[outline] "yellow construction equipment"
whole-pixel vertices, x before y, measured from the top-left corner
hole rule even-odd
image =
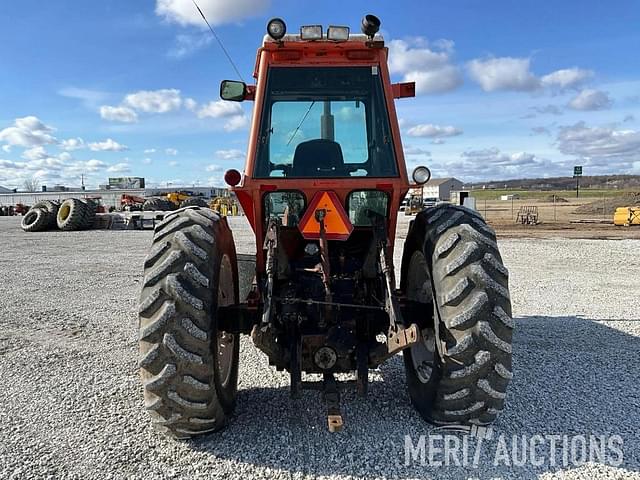
[[[194,196],[191,192],[181,191],[174,191],[176,192],[171,192],[167,194],[167,199],[178,206],[185,200],[186,200]]]
[[[620,207],[616,208],[614,215],[614,225],[623,226],[640,225],[640,206],[636,206],[632,207]]]
[[[224,216],[234,216],[238,215],[238,207],[235,201],[231,197],[223,196],[213,198],[208,205],[211,209]]]
[[[424,209],[423,188],[422,186],[416,187],[410,189],[406,197],[408,201],[406,206],[404,212],[406,216],[414,215],[418,213]]]

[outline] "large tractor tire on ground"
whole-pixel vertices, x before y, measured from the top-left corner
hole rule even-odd
[[[176,206],[170,201],[165,199],[159,198],[150,198],[145,201],[142,207],[142,211],[171,211],[176,210]]]
[[[57,225],[61,230],[68,231],[78,230],[82,229],[85,221],[86,205],[78,199],[74,198],[69,198],[62,202],[58,210],[57,219]]]
[[[401,287],[408,299],[418,303],[408,321],[418,323],[422,332],[422,341],[404,352],[408,389],[412,403],[424,419],[437,425],[458,424],[486,425],[493,422],[503,408],[508,383],[512,377],[512,334],[513,324],[508,286],[508,271],[503,265],[494,233],[477,212],[460,206],[442,205],[419,212],[409,231],[403,251]]]
[[[97,203],[90,199],[81,200],[85,206],[85,210],[82,222],[82,229],[88,229],[92,228],[95,221],[96,214],[98,205]]]
[[[156,228],[153,243],[145,263],[144,277],[139,310],[139,365],[144,391],[145,408],[150,411],[155,427],[177,438],[187,438],[221,429],[234,409],[237,390],[239,351],[239,336],[218,331],[218,307],[238,303],[238,275],[236,254],[232,235],[225,219],[208,209],[189,207],[169,214]]]
[[[51,224],[51,214],[45,210],[40,208],[32,208],[22,217],[21,224],[21,228],[27,232],[32,232],[43,231],[49,228]]]
[[[55,228],[57,225],[57,215],[60,203],[56,201],[43,200],[35,203],[32,207],[32,209],[41,209],[48,213],[47,217],[49,221],[48,227]]]
[[[180,208],[183,208],[191,206],[196,206],[208,208],[209,204],[203,199],[198,197],[192,197],[185,200],[181,203]]]

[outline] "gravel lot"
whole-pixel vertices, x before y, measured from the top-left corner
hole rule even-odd
[[[151,239],[151,232],[111,231],[24,233],[19,229],[19,218],[0,217],[0,478],[228,478],[481,478],[640,478],[640,312],[639,240],[502,240],[503,257],[511,273],[511,290],[517,326],[514,339],[514,375],[505,411],[480,449],[477,464],[439,467],[417,460],[405,465],[405,435],[411,435],[413,445],[432,430],[411,408],[405,386],[403,363],[398,355],[374,373],[369,399],[363,400],[350,393],[343,395],[344,432],[329,434],[318,393],[305,393],[300,401],[289,400],[288,377],[267,367],[267,359],[245,338],[241,350],[240,391],[235,418],[224,432],[197,441],[177,442],[153,432],[143,407],[137,372],[136,310],[142,263]],[[540,466],[493,464],[498,437],[533,435],[620,435],[624,459],[618,467],[599,462],[564,466],[561,456]],[[252,234],[243,219],[232,219],[239,252],[252,253]],[[404,236],[407,221],[401,216],[400,237]],[[470,437],[470,449],[481,441]]]

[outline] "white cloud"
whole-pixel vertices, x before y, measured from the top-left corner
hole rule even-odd
[[[408,40],[393,40],[389,42],[389,64],[390,72],[403,75],[403,81],[415,81],[417,93],[441,93],[455,89],[463,82],[458,68],[451,63],[451,55],[453,51],[454,42],[447,40],[434,41],[430,46],[425,38],[419,37]]]
[[[85,144],[82,138],[78,137],[76,138],[72,138],[60,141],[59,147],[65,150],[71,151],[85,148]]]
[[[214,118],[229,117],[243,114],[243,110],[239,103],[220,100],[216,101],[212,101],[202,107],[197,114],[199,118],[205,118],[210,117]]]
[[[556,167],[565,168],[562,162],[554,162],[550,160],[541,158],[535,154],[526,151],[512,152],[504,152],[495,147],[490,148],[472,149],[463,152],[459,158],[433,159],[429,161],[429,167],[435,175],[442,177],[452,176],[462,178],[466,181],[477,181],[495,179],[534,177],[540,177],[548,175]]]
[[[502,152],[495,147],[485,149],[465,151],[460,155],[464,159],[470,161],[476,164],[481,168],[502,167],[514,171],[523,167],[536,165],[542,162],[535,154],[524,152],[518,152],[510,154]]]
[[[562,109],[558,106],[550,104],[548,104],[548,105],[536,107],[532,107],[537,113],[542,114],[562,115]]]
[[[80,185],[80,175],[84,175],[86,181],[95,181],[96,186],[99,180],[91,175],[106,168],[106,164],[99,160],[93,159],[86,161],[75,161],[68,152],[64,151],[57,155],[48,155],[41,146],[25,150],[23,157],[28,161],[16,162],[5,160],[0,160],[0,182],[15,187],[21,187],[25,179],[36,178],[43,184],[52,183],[71,185]]]
[[[606,92],[593,89],[584,89],[568,103],[568,107],[575,110],[588,111],[609,109],[613,102]]]
[[[589,127],[583,121],[573,125],[560,127],[557,138],[558,148],[563,154],[596,159],[616,159],[629,162],[640,161],[640,131],[630,130],[616,130],[610,127]]]
[[[235,115],[237,116],[230,117],[223,127],[225,131],[229,132],[243,129],[249,126],[249,118],[245,115]]]
[[[130,108],[121,106],[117,107],[105,105],[100,107],[100,114],[102,118],[111,121],[116,121],[126,123],[134,123],[138,121],[138,117],[135,111]]]
[[[7,144],[2,146],[2,150],[6,153],[10,153],[12,146]]]
[[[109,94],[105,92],[96,90],[87,89],[72,87],[66,87],[58,91],[58,94],[65,97],[81,100],[82,102],[87,108],[94,109],[108,98]]]
[[[270,0],[199,0],[198,4],[207,19],[211,24],[216,25],[237,21],[246,18],[260,15],[267,9],[270,4]],[[177,23],[184,26],[191,25],[206,29],[206,25],[203,21],[192,0],[156,0],[156,4],[155,13],[170,22]]]
[[[450,137],[460,135],[464,132],[460,129],[452,126],[443,126],[431,124],[419,124],[408,129],[407,134],[413,137],[420,137],[437,138]]]
[[[186,98],[184,101],[184,107],[191,111],[195,111],[197,108],[197,102],[192,98]]]
[[[29,116],[25,117],[14,119],[14,125],[6,128],[0,131],[0,141],[3,141],[10,145],[26,147],[28,148],[35,146],[56,143],[57,139],[50,134],[55,130],[46,125],[34,116]]]
[[[142,163],[146,165],[150,165],[152,163],[152,159],[150,158],[144,158],[142,161]]]
[[[119,163],[112,165],[106,169],[108,172],[117,173],[123,173],[130,172],[130,165],[127,163]]]
[[[88,144],[90,150],[95,151],[121,151],[128,150],[128,146],[120,144],[112,139],[109,138],[102,142],[94,142]]]
[[[573,88],[577,87],[585,81],[593,76],[593,71],[572,67],[574,68],[561,69],[541,77],[541,84],[542,86],[562,89]]]
[[[175,156],[178,154],[178,150],[174,148],[166,148],[165,150],[165,154],[173,156]]]
[[[168,164],[169,166],[174,167],[178,166],[179,164],[179,162],[175,160],[171,161],[169,161]]]
[[[230,149],[228,150],[217,150],[215,153],[215,157],[222,160],[239,160],[244,159],[246,153],[238,149]]]
[[[219,165],[215,164],[211,164],[206,167],[206,171],[211,172],[218,172],[223,170],[223,168]]]
[[[532,134],[537,135],[550,135],[551,133],[547,127],[542,126],[531,127]]]
[[[531,91],[537,89],[540,84],[539,80],[530,72],[530,58],[525,58],[502,57],[498,58],[475,59],[467,63],[467,68],[469,73],[473,80],[477,82],[484,91],[489,92],[501,90],[526,91]]]
[[[176,35],[174,46],[167,52],[167,55],[172,58],[180,59],[188,56],[200,49],[210,44],[212,40],[212,35],[208,31],[203,34],[196,35],[188,34],[180,34]]]
[[[144,152],[146,154],[152,154],[156,152],[156,149],[155,148],[151,148],[149,149],[145,149]]]
[[[413,145],[408,145],[404,147],[404,154],[408,156],[420,156],[418,155],[426,156],[430,156],[431,152],[420,147],[412,146]]]
[[[43,146],[38,146],[25,150],[22,155],[22,158],[29,160],[38,160],[43,159],[49,157],[49,154],[45,150]]]
[[[92,159],[84,163],[88,169],[96,169],[96,170],[100,169],[105,168],[107,164],[99,160],[95,159]]]
[[[182,101],[179,90],[175,89],[161,89],[153,91],[139,91],[125,96],[123,104],[138,111],[149,113],[165,113],[180,108]]]

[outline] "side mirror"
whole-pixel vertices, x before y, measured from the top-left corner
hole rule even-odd
[[[222,80],[220,87],[220,96],[223,100],[240,102],[245,100],[247,91],[247,86],[244,82],[231,80]]]

